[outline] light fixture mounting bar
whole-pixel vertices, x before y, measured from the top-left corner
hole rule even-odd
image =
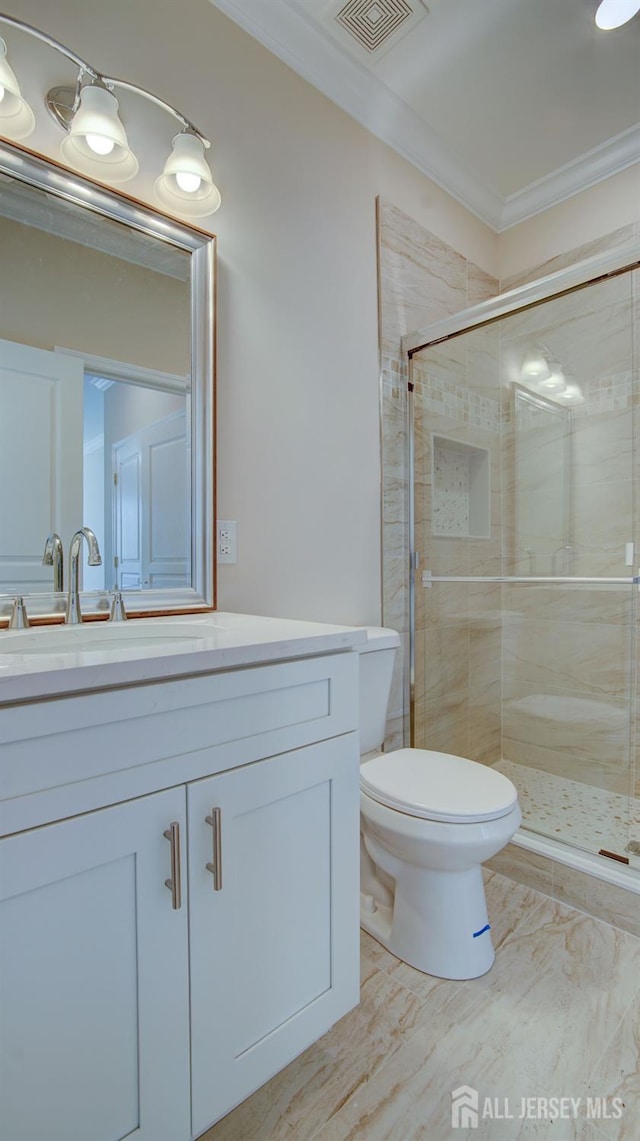
[[[132,91],[161,107],[182,124],[183,128],[194,134],[202,143],[205,148],[210,147],[210,142],[202,132],[185,116],[169,103],[138,85],[121,79],[107,76],[93,68],[90,64],[47,33],[13,16],[0,12],[0,21],[34,36],[69,59],[80,71],[79,82],[84,74],[88,74],[93,80],[101,82],[108,87],[117,87]],[[54,113],[54,117],[64,129],[68,129],[62,118]],[[62,88],[54,89],[59,92]]]
[[[14,17],[0,12],[0,21],[32,35],[53,48],[68,58],[79,68],[89,73],[95,79],[100,78],[99,73],[80,57],[61,43],[46,33],[29,24]]]

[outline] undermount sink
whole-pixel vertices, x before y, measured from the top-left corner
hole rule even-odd
[[[98,652],[103,653],[116,650],[165,648],[174,651],[178,649],[194,650],[212,637],[211,623],[208,629],[195,623],[140,621],[111,623],[89,622],[74,626],[46,626],[15,631],[8,631],[0,635],[0,654],[33,655],[46,655],[66,653]]]

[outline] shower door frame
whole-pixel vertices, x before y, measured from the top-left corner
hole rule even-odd
[[[402,337],[402,356],[406,358],[408,379],[407,418],[407,460],[409,567],[409,664],[408,697],[411,747],[415,745],[415,644],[416,640],[415,621],[416,580],[421,553],[415,550],[415,476],[413,382],[413,358],[420,352],[473,330],[571,293],[640,268],[640,238],[635,238],[609,251],[580,261],[569,267],[542,277],[531,283],[516,288],[410,333]],[[574,576],[499,576],[483,576],[483,581],[496,583],[539,582],[571,585],[601,583],[613,585],[640,585],[640,577],[587,579]],[[445,576],[447,581],[477,581],[477,576]],[[434,575],[432,581],[440,581]]]

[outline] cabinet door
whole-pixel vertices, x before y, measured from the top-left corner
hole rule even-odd
[[[176,821],[184,838],[185,788],[165,792],[0,840],[0,1136],[8,1141],[90,1141],[181,1141],[189,1136],[188,1013],[188,951],[186,902],[176,911],[164,880],[171,878],[171,845],[162,833]]]
[[[231,1109],[317,1039],[358,1001],[359,797],[357,735],[347,735],[188,785],[192,1052],[192,1120],[194,1136]],[[219,881],[213,877],[216,864],[215,831],[208,821],[219,817]]]

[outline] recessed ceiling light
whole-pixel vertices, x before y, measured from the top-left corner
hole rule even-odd
[[[621,26],[628,22],[640,9],[640,0],[601,0],[595,16],[596,25],[603,30],[610,30]]]

